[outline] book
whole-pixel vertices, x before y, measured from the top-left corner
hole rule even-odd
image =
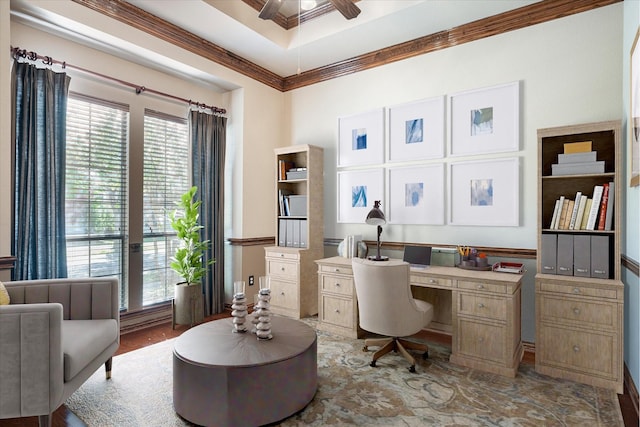
[[[588,219],[590,212],[593,200],[591,198],[587,198],[583,215],[582,222],[580,228],[582,230],[586,230],[587,222],[588,224]]]
[[[549,229],[555,229],[555,225],[557,224],[557,221],[560,209],[561,204],[564,200],[564,196],[560,196],[562,197],[558,199],[555,202],[554,210],[552,215],[552,219],[550,225],[549,224]]]
[[[605,167],[605,161],[596,161],[594,162],[588,162],[553,164],[551,165],[552,169],[552,176],[572,175],[583,174],[587,174],[604,173]]]
[[[567,207],[566,214],[564,220],[562,224],[560,224],[560,229],[564,230],[568,230],[569,228],[571,218],[575,201],[570,199],[568,199],[567,203]]]
[[[603,183],[603,192],[601,200],[600,207],[599,216],[596,229],[599,230],[604,230],[606,218],[606,212],[608,203],[609,195],[609,183]]]
[[[287,178],[287,174],[286,176],[287,171],[288,171],[294,167],[294,163],[290,161],[280,160],[278,162],[278,179],[281,180],[286,180]]]
[[[609,198],[606,212],[605,227],[604,229],[608,231],[612,230],[613,209],[614,203],[615,188],[615,184],[613,181],[609,183]]]
[[[584,141],[582,142],[564,143],[564,153],[566,154],[582,152],[587,152],[592,151],[592,141]]]
[[[569,200],[565,198],[563,202],[559,217],[558,222],[556,226],[556,229],[563,229],[563,225],[566,219]]]
[[[593,162],[597,161],[597,151],[590,151],[588,152],[582,152],[563,154],[564,153],[558,154],[558,164],[576,163]]]
[[[568,228],[569,230],[573,230],[575,226],[577,215],[579,208],[580,201],[582,194],[581,190],[576,193],[575,200],[575,202],[573,206],[573,210],[572,210]]]
[[[576,230],[580,230],[583,222],[584,213],[588,199],[586,195],[581,195],[578,210],[576,217],[576,220],[573,229]]]
[[[592,200],[593,200],[589,214],[588,221],[586,226],[586,230],[594,230],[596,225],[597,218],[600,208],[600,202],[602,197],[603,189],[603,185],[596,185],[594,187]]]

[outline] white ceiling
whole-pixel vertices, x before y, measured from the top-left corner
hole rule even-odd
[[[258,12],[240,0],[129,0],[130,3],[244,58],[283,77],[334,63],[386,47],[418,38],[480,19],[534,3],[540,0],[361,0],[355,4],[363,11],[356,19],[346,20],[337,10],[287,31],[275,23],[258,18]],[[96,48],[116,53],[130,60],[138,56],[135,44],[112,37],[93,34],[90,27],[72,22],[56,13],[48,13],[46,1],[11,0],[12,14],[18,19],[61,32],[68,38],[80,38],[85,45],[94,39]],[[282,0],[294,4],[284,7],[295,10],[298,0]]]

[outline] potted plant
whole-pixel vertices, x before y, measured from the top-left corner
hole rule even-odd
[[[194,200],[197,191],[197,187],[193,186],[181,196],[180,202],[176,202],[177,208],[169,214],[172,228],[176,231],[181,244],[172,258],[171,268],[185,280],[176,285],[173,310],[173,324],[196,324],[202,322],[204,317],[202,285],[202,278],[205,274],[208,266],[214,263],[214,259],[210,260],[205,264],[203,260],[204,253],[208,248],[211,241],[200,241],[200,230],[204,227],[198,224],[199,214],[199,208],[202,202]]]

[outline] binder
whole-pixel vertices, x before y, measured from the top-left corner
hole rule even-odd
[[[551,274],[556,274],[557,252],[557,234],[541,234],[541,265],[542,273]]]
[[[286,246],[286,234],[287,228],[286,226],[287,220],[283,219],[279,219],[278,238],[278,246]]]
[[[299,247],[302,248],[306,248],[308,247],[308,243],[307,238],[308,240],[307,231],[307,220],[305,219],[303,220],[299,220],[300,238],[300,243]]]
[[[564,275],[573,276],[573,254],[574,246],[573,235],[563,234],[558,235],[557,246],[557,274]]]
[[[591,236],[591,277],[597,278],[610,279],[611,265],[610,242],[609,236]]]
[[[293,247],[294,227],[294,221],[292,220],[286,220],[286,245],[284,246]]]
[[[591,236],[587,235],[576,235],[573,237],[574,243],[574,276],[586,277],[590,277],[591,273]]]

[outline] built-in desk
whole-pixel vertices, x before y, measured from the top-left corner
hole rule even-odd
[[[414,297],[428,301],[434,305],[434,318],[428,328],[453,335],[450,362],[469,367],[512,377],[516,374],[523,352],[521,337],[521,287],[522,275],[487,271],[466,270],[454,267],[433,266],[423,269],[411,269],[410,280]],[[341,256],[317,260],[319,289],[318,329],[358,339],[363,333],[358,324],[358,307],[350,259]]]

